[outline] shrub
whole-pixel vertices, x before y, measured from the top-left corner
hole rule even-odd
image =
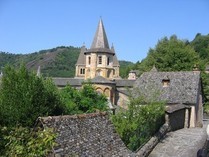
[[[82,89],[78,90],[74,88],[69,85],[65,87],[65,88],[61,90],[61,95],[63,103],[66,105],[66,109],[67,109],[66,113],[69,114],[87,113],[91,113],[97,111],[95,110],[106,111],[107,109],[107,100],[105,96],[103,95],[99,95],[95,90],[93,85],[91,84],[86,84],[84,85],[83,85]]]
[[[8,135],[4,137],[4,141],[8,141],[7,142],[5,146],[6,150],[4,155],[6,156],[25,157],[44,157],[48,155],[56,144],[55,142],[56,134],[54,134],[52,130],[48,129],[44,130],[39,129],[39,130],[35,132],[28,128],[21,127],[18,127],[9,129],[8,128],[4,128],[4,132],[8,132]]]
[[[142,98],[137,98],[131,100],[127,111],[121,111],[117,114],[112,116],[112,121],[115,126],[116,130],[128,148],[134,151],[138,148],[153,136],[164,122],[164,103],[162,102],[151,102],[145,105],[141,102],[144,102]]]

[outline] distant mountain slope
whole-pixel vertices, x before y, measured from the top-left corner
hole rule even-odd
[[[56,77],[74,77],[75,71],[75,65],[80,52],[80,48],[75,47],[71,46],[67,47],[63,46],[59,46],[61,47],[58,47],[46,50],[43,50],[29,54],[13,54],[4,52],[0,52],[0,70],[1,72],[1,68],[8,64],[15,66],[19,66],[22,63],[26,64],[27,68],[31,70],[36,72],[39,66],[41,66],[41,72],[43,76]],[[124,61],[119,61],[120,65],[120,71],[122,75],[120,76],[125,77],[127,76],[127,67],[129,67],[129,65],[133,65],[133,63],[132,62]]]
[[[14,66],[18,66],[22,63],[26,64],[27,68],[33,71],[37,70],[40,65],[41,67],[41,72],[43,76],[60,77],[74,77],[75,69],[75,64],[77,60],[80,50],[80,48],[72,47],[73,46],[67,47],[62,46],[60,47],[54,48],[46,50],[43,50],[29,54],[13,54],[4,52],[0,52],[0,67],[4,67],[7,63]]]

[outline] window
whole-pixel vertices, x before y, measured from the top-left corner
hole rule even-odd
[[[83,68],[80,69],[80,74],[85,74],[85,69]]]
[[[110,63],[110,57],[108,57],[107,60],[107,65],[111,64]]]
[[[88,59],[88,63],[90,66],[91,62],[91,57],[89,55]]]
[[[167,75],[162,81],[163,88],[164,87],[169,87],[170,83],[170,80]]]
[[[99,56],[98,59],[98,64],[102,64],[102,56]]]

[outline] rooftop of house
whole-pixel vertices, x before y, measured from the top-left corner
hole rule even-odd
[[[173,113],[173,112],[181,110],[187,108],[191,108],[189,106],[182,104],[167,104],[166,107],[166,109],[165,109],[167,113]]]
[[[129,150],[128,150],[116,132],[113,125],[109,119],[107,112],[99,112],[97,113],[74,115],[70,116],[68,115],[64,116],[42,117],[38,119],[37,125],[46,128],[46,127],[53,128],[58,135],[55,141],[59,144],[54,148],[54,154],[73,156],[127,156],[133,153]]]
[[[135,82],[134,86],[134,90],[133,94],[136,96],[140,95],[145,97],[149,99],[153,99],[167,101],[167,103],[183,103],[194,104],[196,103],[199,96],[199,92],[201,92],[201,89],[200,72],[192,72],[194,71],[186,72],[160,72],[153,71],[149,72],[146,72],[141,75]]]

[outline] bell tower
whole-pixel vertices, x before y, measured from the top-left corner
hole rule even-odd
[[[115,71],[118,71],[114,69],[114,60],[117,60],[117,57],[116,59],[114,48],[109,49],[109,45],[107,37],[103,23],[102,19],[100,19],[92,44],[90,49],[89,49],[85,52],[86,58],[86,68],[85,79],[97,77],[95,76],[101,76],[107,79],[114,79],[115,75]]]
[[[105,30],[102,19],[100,19],[97,28],[92,44],[90,48],[91,49],[86,49],[84,45],[81,49],[81,51],[78,60],[76,64],[76,72],[75,77],[78,77],[86,79],[92,79],[98,76],[101,76],[105,78],[110,80],[119,78],[119,63],[116,56],[113,44],[111,48],[110,48]]]

